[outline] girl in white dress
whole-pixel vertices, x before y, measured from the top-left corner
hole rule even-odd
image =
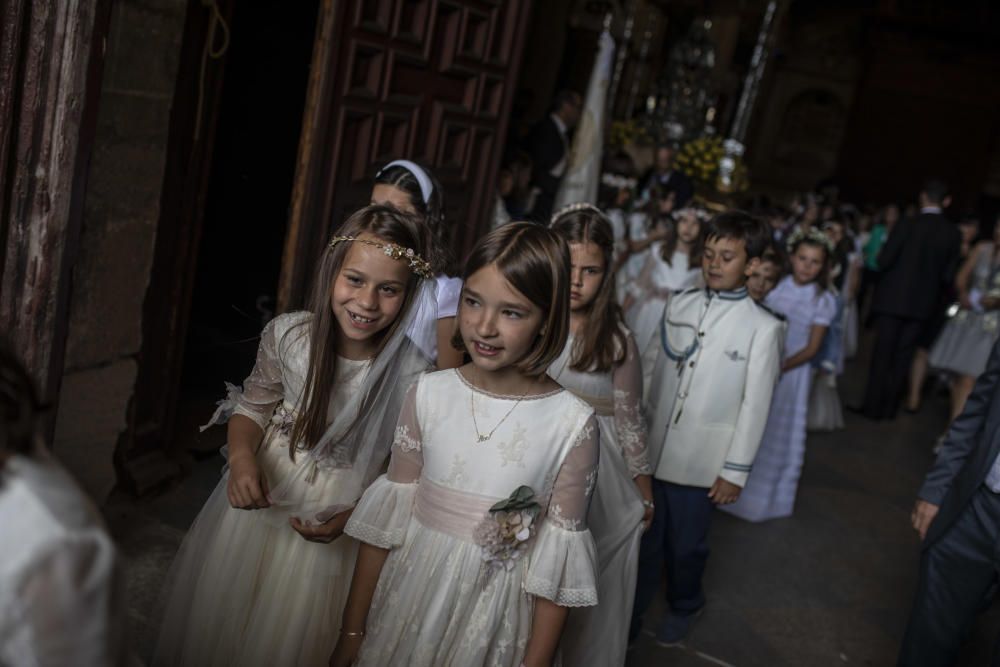
[[[264,328],[254,369],[240,390],[234,387],[209,424],[228,419],[227,470],[188,533],[176,557],[167,586],[163,624],[153,662],[157,665],[261,665],[325,665],[337,638],[330,630],[338,626],[357,552],[357,542],[341,535],[354,504],[385,464],[392,428],[408,386],[427,363],[404,332],[420,320],[433,327],[433,315],[416,306],[434,302],[430,266],[422,257],[431,237],[420,220],[383,206],[371,206],[352,214],[323,252],[313,287],[312,311],[279,315]]]
[[[389,470],[367,490],[345,530],[362,542],[339,641],[330,665],[395,666],[453,667],[551,665],[569,608],[597,604],[597,555],[587,524],[587,510],[597,475],[599,429],[591,407],[547,377],[546,370],[566,344],[569,317],[569,263],[567,245],[550,231],[532,223],[514,222],[494,231],[479,242],[467,260],[459,320],[460,339],[474,361],[464,366],[423,376],[409,393],[397,426]]]
[[[126,622],[127,610],[122,561],[97,509],[44,447],[40,433],[43,413],[31,380],[12,352],[0,342],[0,666],[63,667],[70,665],[109,667],[132,664],[127,649]]]
[[[746,485],[736,502],[719,508],[749,521],[760,521],[789,516],[793,511],[798,482],[804,460],[808,397],[812,378],[811,360],[819,351],[837,308],[835,298],[826,287],[829,283],[829,260],[832,249],[827,236],[816,228],[795,231],[787,241],[792,270],[765,299],[765,306],[787,319],[788,324],[784,349],[786,355],[782,365],[782,375],[774,392],[763,438]]]
[[[600,605],[571,611],[561,646],[565,665],[624,665],[628,641],[628,632],[635,589],[640,539],[653,517],[651,471],[647,455],[645,426],[641,416],[642,371],[635,339],[622,323],[621,312],[614,299],[614,275],[610,270],[614,247],[613,231],[601,212],[589,204],[576,204],[556,214],[550,227],[569,243],[571,257],[570,336],[561,354],[549,368],[549,376],[595,408],[601,432],[600,472],[588,520],[597,547],[600,571],[598,589]]]
[[[437,329],[419,334],[413,330],[407,333],[438,369],[458,367],[463,361],[463,355],[449,344],[455,329],[455,318],[462,281],[449,275],[452,270],[452,257],[449,248],[449,236],[445,218],[444,194],[440,184],[430,170],[409,160],[394,160],[377,172],[371,196],[371,204],[390,204],[404,212],[420,216],[430,228],[434,239],[427,258],[435,275],[437,314]]]
[[[701,267],[702,233],[702,218],[707,219],[707,214],[693,207],[678,211],[674,224],[666,228],[664,240],[654,242],[646,253],[644,265],[637,279],[629,284],[623,308],[625,312],[625,320],[635,337],[639,350],[645,350],[653,336],[657,331],[668,299],[673,292],[703,284]]]

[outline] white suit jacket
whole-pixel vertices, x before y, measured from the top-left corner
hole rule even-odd
[[[654,336],[644,355],[646,414],[649,425],[649,455],[656,479],[692,486],[710,487],[718,477],[744,487],[764,431],[782,359],[785,325],[783,320],[748,297],[745,287],[731,292],[716,292],[698,287],[674,295],[665,308],[658,335]]]

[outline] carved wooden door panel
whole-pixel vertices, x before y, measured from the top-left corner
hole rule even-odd
[[[377,169],[391,159],[408,158],[430,166],[443,186],[453,249],[461,257],[488,225],[494,199],[494,190],[530,7],[530,0],[329,0],[324,4],[317,36],[279,295],[279,308],[286,309],[302,304],[317,254],[332,230],[352,211],[369,200],[372,179]]]

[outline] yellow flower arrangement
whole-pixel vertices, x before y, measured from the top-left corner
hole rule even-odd
[[[720,161],[725,154],[722,136],[703,136],[685,143],[678,152],[675,158],[675,165],[698,185],[710,189],[716,189]],[[745,165],[741,157],[734,157],[735,162],[734,177],[737,191],[745,190],[748,185]]]

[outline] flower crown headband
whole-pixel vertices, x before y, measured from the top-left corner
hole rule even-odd
[[[352,236],[336,236],[331,239],[329,246],[332,250],[339,242],[357,242],[381,249],[385,255],[393,259],[406,261],[413,272],[421,278],[431,278],[433,274],[429,263],[425,260],[411,248],[405,248],[394,243],[385,243]]]
[[[787,251],[791,254],[794,250],[795,246],[804,241],[816,244],[823,246],[828,255],[833,253],[834,249],[832,242],[826,234],[815,228],[811,228],[804,230],[800,228],[791,234],[786,242]]]
[[[589,203],[581,202],[567,205],[555,212],[550,218],[549,227],[557,222],[557,220],[567,214],[584,211],[591,212],[607,220],[607,216],[599,208]]]

